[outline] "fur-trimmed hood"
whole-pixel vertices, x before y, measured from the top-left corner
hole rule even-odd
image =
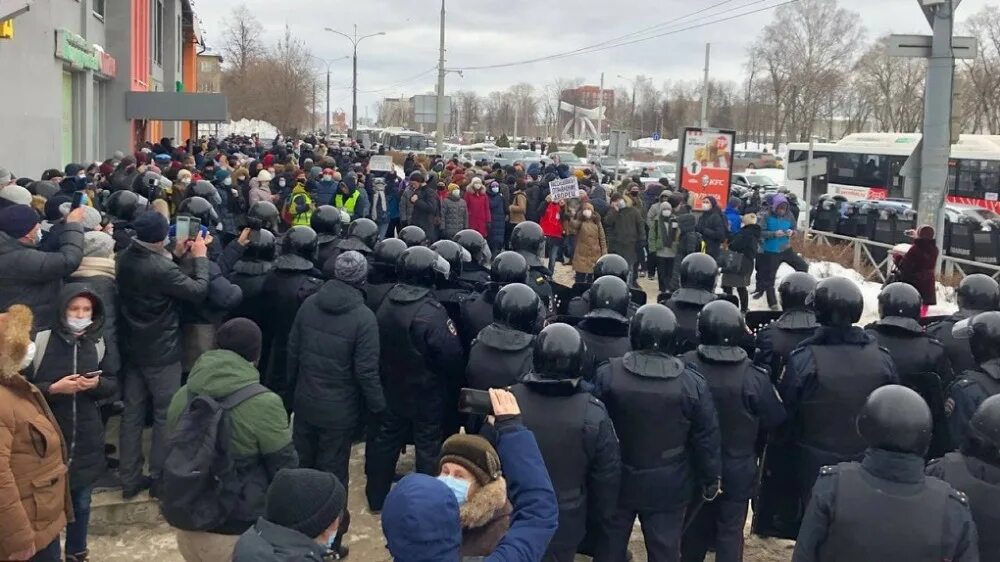
[[[499,477],[498,479],[483,486],[473,494],[469,496],[468,501],[460,507],[460,521],[463,529],[472,529],[486,526],[499,518],[509,516],[512,511],[512,507],[507,498],[507,486],[504,477]]]
[[[0,382],[19,376],[19,368],[22,360],[25,356],[31,342],[31,331],[33,323],[33,314],[28,307],[21,305],[12,305],[6,313],[0,314]]]

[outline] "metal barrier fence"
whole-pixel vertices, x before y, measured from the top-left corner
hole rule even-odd
[[[852,267],[869,280],[876,276],[883,284],[891,272],[892,262],[890,251],[895,245],[875,241],[863,238],[856,238],[819,230],[807,229],[805,243],[832,247],[843,246],[842,255],[852,252]],[[944,275],[948,277],[958,272],[962,277],[974,273],[984,273],[996,279],[1000,279],[1000,266],[978,262],[942,254],[941,259]],[[882,255],[884,253],[885,257],[878,260],[874,254]],[[863,273],[869,267],[874,270],[870,273]]]

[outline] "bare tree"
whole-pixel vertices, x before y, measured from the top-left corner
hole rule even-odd
[[[223,32],[223,39],[222,52],[227,63],[237,69],[241,75],[245,75],[248,68],[253,62],[264,56],[266,49],[259,39],[264,28],[245,4],[241,4],[230,15],[229,24]]]
[[[1000,129],[1000,7],[988,5],[967,20],[966,26],[969,33],[978,38],[978,53],[975,59],[962,62],[955,88],[960,94],[962,121],[970,132],[990,132],[996,134]]]
[[[852,89],[859,91],[870,105],[873,117],[879,129],[886,131],[911,132],[919,129],[923,112],[922,103],[926,70],[925,60],[891,57],[888,53],[888,37],[883,37],[873,45],[862,55],[854,69]]]

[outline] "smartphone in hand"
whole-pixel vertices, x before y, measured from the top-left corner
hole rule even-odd
[[[176,229],[175,227],[176,234],[175,239],[179,242],[184,242],[191,238],[191,217],[185,216],[178,216],[176,219]]]
[[[459,393],[458,410],[461,413],[484,415],[493,415],[492,401],[488,391],[466,388],[462,388]]]
[[[79,208],[83,203],[85,195],[84,191],[78,191],[73,193],[70,211]]]
[[[93,371],[82,374],[83,378],[94,378],[99,376],[102,375],[103,371],[101,370],[96,370],[98,371]]]

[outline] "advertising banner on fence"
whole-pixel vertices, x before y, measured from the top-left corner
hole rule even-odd
[[[558,201],[572,198],[577,196],[579,188],[577,177],[568,177],[570,178],[554,180],[549,182],[550,194],[553,201]]]
[[[681,164],[680,186],[691,192],[694,198],[695,209],[700,208],[702,199],[707,196],[714,196],[722,208],[726,207],[730,189],[733,157],[732,149],[735,143],[735,132],[730,130],[686,128],[682,136],[680,160]]]

